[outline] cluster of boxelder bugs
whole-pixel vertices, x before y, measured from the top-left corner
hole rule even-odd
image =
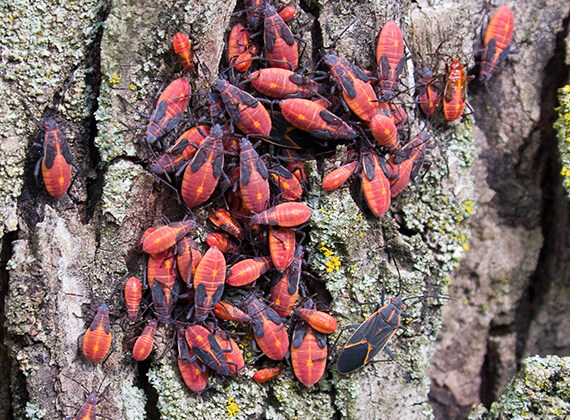
[[[190,213],[200,206],[207,205],[211,231],[205,239],[206,251],[194,241],[199,224],[190,218],[146,229],[139,244],[148,256],[144,290],[139,280],[131,276],[125,284],[125,300],[130,321],[138,321],[141,302],[150,316],[132,349],[136,361],[145,360],[153,350],[153,338],[160,324],[176,325],[176,353],[181,376],[191,390],[201,393],[207,386],[211,371],[221,376],[238,375],[245,366],[240,335],[229,331],[235,323],[250,327],[259,353],[272,360],[252,378],[262,384],[279,374],[288,355],[295,375],[308,388],[321,379],[327,364],[327,336],[337,328],[337,321],[309,297],[309,286],[302,282],[305,232],[301,230],[311,217],[311,210],[302,200],[305,180],[301,150],[309,147],[326,151],[343,140],[348,146],[350,162],[325,175],[321,184],[327,192],[336,189],[357,171],[361,171],[362,192],[372,213],[380,218],[388,210],[391,198],[403,191],[419,171],[430,136],[423,131],[407,142],[402,138],[408,114],[396,100],[404,91],[400,83],[407,59],[402,32],[392,20],[386,23],[380,33],[376,49],[377,71],[369,72],[333,54],[325,54],[312,72],[295,72],[300,61],[297,41],[286,23],[296,12],[290,6],[279,12],[263,0],[246,0],[246,22],[234,24],[228,37],[227,66],[205,95],[199,94],[193,114],[206,113],[168,148],[165,139],[182,122],[193,92],[187,77],[177,78],[162,91],[141,141],[150,149],[153,158],[147,169],[178,192]],[[403,300],[399,295],[360,325],[338,356],[337,371],[347,374],[370,361],[387,343],[399,327]],[[453,59],[445,75],[434,75],[430,69],[423,69],[417,87],[419,108],[430,118],[441,108],[448,122],[460,118],[465,108],[467,73],[460,61]],[[54,123],[47,126],[42,170],[47,191],[57,199],[65,190],[70,171],[70,154]],[[503,5],[491,19],[484,42],[480,78],[484,83],[508,53],[513,27],[512,11]],[[83,338],[83,353],[92,363],[105,359],[111,345],[108,307],[103,304]],[[172,45],[184,72],[195,71],[191,42],[185,34],[175,34]],[[256,150],[258,140],[265,140],[270,153],[260,155]]]

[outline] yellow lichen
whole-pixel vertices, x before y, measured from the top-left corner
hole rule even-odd
[[[232,397],[230,395],[228,398],[228,403],[226,407],[226,410],[229,418],[236,416],[240,411],[240,410],[236,402],[234,402]]]
[[[114,71],[109,79],[109,83],[112,85],[118,84],[120,81],[120,76],[115,72]]]

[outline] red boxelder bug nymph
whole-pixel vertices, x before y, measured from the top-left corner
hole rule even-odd
[[[454,121],[460,118],[462,115],[466,105],[467,91],[467,75],[463,65],[459,60],[453,59],[446,77],[446,82],[443,97],[443,107],[445,116],[448,122]]]
[[[240,373],[244,367],[245,363],[244,362],[243,356],[236,342],[230,337],[221,330],[219,329],[215,332],[214,336],[216,340],[220,346],[223,352],[227,364],[230,371],[229,375],[235,375]]]
[[[275,10],[274,5],[266,4],[263,13],[265,18],[264,25],[264,36],[265,56],[269,61],[270,67],[285,68],[283,69],[295,70],[298,64],[298,50],[297,43],[290,29],[284,21]]]
[[[203,256],[196,269],[193,281],[195,292],[195,317],[198,322],[204,321],[209,313],[220,300],[224,290],[226,271],[226,263],[224,255],[215,247],[211,247]]]
[[[395,177],[391,179],[390,189],[392,198],[396,196],[407,187],[407,186],[417,175],[424,160],[424,148],[428,145],[429,136],[425,133],[421,133],[416,136],[416,138],[407,144],[403,150],[403,153],[409,155],[406,159],[399,163],[394,163],[400,160],[395,157],[391,157],[389,161],[388,170]]]
[[[286,203],[280,204],[256,215],[251,218],[251,224],[276,225],[283,227],[291,227],[300,225],[308,221],[311,215],[311,210],[305,203],[294,202],[290,203]]]
[[[220,301],[215,306],[213,311],[216,317],[219,319],[231,321],[237,321],[246,324],[251,321],[251,317],[247,314],[239,309],[233,306],[226,302]]]
[[[183,113],[188,106],[189,100],[191,93],[191,88],[189,82],[186,78],[179,78],[170,83],[164,90],[159,98],[155,109],[152,114],[143,139],[149,145],[155,144],[156,140],[170,131],[181,121]]]
[[[152,351],[154,343],[154,337],[159,322],[155,319],[150,319],[147,325],[142,333],[135,342],[132,353],[135,360],[142,361],[146,360]]]
[[[212,232],[206,237],[206,242],[210,247],[215,246],[223,253],[235,254],[239,252],[239,245],[234,241],[228,237],[228,235],[216,232]]]
[[[486,31],[484,40],[485,50],[483,53],[479,80],[486,83],[490,78],[496,66],[502,62],[509,53],[509,45],[512,39],[514,24],[514,16],[512,11],[506,6],[500,6],[493,16]]]
[[[258,213],[267,209],[269,202],[270,195],[267,169],[263,161],[253,147],[248,139],[244,137],[240,139],[240,169],[239,186],[243,203],[251,212]]]
[[[307,324],[303,321],[299,321],[296,325],[293,333],[291,345],[291,361],[294,373],[298,380],[306,386],[311,387],[321,379],[324,373],[327,362],[327,341],[325,335],[314,330]]]
[[[291,312],[296,302],[298,295],[300,278],[301,274],[302,262],[304,251],[302,246],[298,245],[295,251],[294,259],[288,268],[282,273],[277,273],[274,278],[270,293],[269,299],[273,304],[273,308],[278,315],[282,317],[288,316]]]
[[[308,323],[315,330],[324,334],[332,334],[336,329],[338,324],[334,317],[327,313],[316,310],[316,306],[312,299],[307,299],[302,306],[299,307],[294,310],[294,316]]]
[[[399,80],[400,75],[404,69],[406,59],[404,56],[404,42],[402,33],[400,29],[394,21],[388,21],[383,27],[379,36],[376,53],[379,77],[380,95],[380,100],[386,102],[392,99],[394,91]]]
[[[322,89],[320,84],[301,75],[287,69],[279,68],[264,68],[250,74],[250,79],[252,86],[259,92],[269,97],[279,99],[287,97],[295,97],[310,98],[315,95]]]
[[[296,242],[295,231],[290,228],[270,226],[269,233],[269,247],[272,260],[274,266],[278,271],[282,272],[290,266],[293,261],[296,245],[295,247]]]
[[[173,50],[178,56],[183,68],[185,72],[193,71],[195,67],[193,60],[192,53],[192,46],[190,41],[186,35],[181,33],[176,33],[173,38]]]
[[[270,307],[258,299],[255,295],[251,294],[245,298],[244,303],[248,313],[252,319],[251,323],[255,339],[262,352],[269,358],[273,360],[282,360],[285,356],[289,347],[289,340],[287,332],[284,327],[282,318]]]
[[[152,255],[163,252],[172,247],[185,236],[189,233],[195,231],[197,227],[196,223],[192,220],[187,220],[185,221],[171,223],[156,229],[146,236],[142,244],[143,251]]]
[[[135,277],[130,277],[127,281],[125,285],[124,295],[127,308],[128,318],[131,321],[135,321],[137,320],[141,297],[142,297],[142,286],[140,281]]]
[[[209,220],[217,227],[221,229],[235,237],[236,239],[243,240],[245,236],[245,233],[241,225],[234,219],[229,211],[222,208],[212,211],[209,215]]]
[[[322,188],[327,191],[333,191],[343,185],[354,172],[358,166],[358,161],[354,161],[347,164],[343,165],[336,169],[332,171],[323,178],[322,183]]]
[[[176,253],[177,269],[182,279],[188,286],[192,287],[192,277],[202,257],[202,256],[197,244],[188,236],[184,236],[177,244]]]
[[[199,393],[205,389],[208,383],[209,373],[209,368],[200,361],[189,347],[185,337],[185,329],[180,329],[177,333],[178,354],[177,357],[179,370],[185,384],[194,392]]]
[[[282,369],[280,366],[276,366],[278,367],[268,368],[264,368],[259,370],[254,373],[253,377],[254,381],[261,384],[266,382],[276,377],[281,373]]]
[[[224,376],[230,374],[230,369],[226,361],[223,350],[213,334],[207,329],[200,325],[192,325],[186,328],[185,335],[187,343],[198,359],[219,374]]]
[[[300,198],[303,194],[303,190],[299,180],[288,170],[282,166],[279,165],[271,171],[271,178],[274,184],[278,187],[280,191],[279,195],[282,199],[290,201],[294,201]]]
[[[112,340],[112,336],[110,331],[109,308],[105,303],[99,306],[96,315],[90,326],[84,334],[83,338],[82,349],[85,356],[90,362],[99,362],[105,358],[110,348]]]
[[[272,262],[271,257],[253,257],[255,258],[246,259],[238,262],[230,267],[227,274],[226,283],[231,286],[238,287],[244,286],[252,283],[258,279],[262,275],[266,273],[272,266]]]
[[[362,189],[369,207],[372,212],[375,216],[380,217],[389,209],[391,199],[390,192],[390,183],[384,172],[380,162],[380,157],[374,152],[370,150],[362,152]]]
[[[43,147],[43,156],[37,164],[35,170],[36,180],[39,173],[40,164],[41,166],[42,177],[46,189],[53,198],[58,199],[67,192],[71,182],[71,167],[73,163],[73,159],[69,147],[65,138],[59,129],[58,124],[52,119],[48,119],[44,125],[45,133]]]

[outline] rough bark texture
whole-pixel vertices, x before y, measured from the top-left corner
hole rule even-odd
[[[136,364],[129,353],[137,329],[127,322],[121,294],[126,275],[141,275],[145,263],[136,242],[155,214],[182,218],[174,193],[144,171],[148,149],[141,142],[142,132],[125,129],[144,125],[146,120],[126,104],[149,113],[160,86],[177,77],[169,42],[176,31],[190,32],[198,43],[199,74],[192,81],[194,92],[203,92],[215,78],[235,2],[126,1],[54,3],[15,1],[0,6],[2,97],[0,198],[3,205],[0,280],[4,327],[1,331],[0,362],[11,373],[0,379],[0,418],[61,418],[75,413],[85,397],[74,380],[105,395],[97,410],[112,418],[305,418],[389,418],[464,417],[472,404],[496,400],[525,354],[569,354],[567,197],[563,189],[553,124],[556,89],[568,79],[563,38],[568,32],[567,6],[556,0],[512,4],[516,19],[515,38],[518,50],[485,88],[473,86],[469,99],[475,111],[460,122],[430,127],[436,147],[429,152],[430,167],[419,180],[419,191],[401,195],[383,218],[377,219],[362,210],[360,194],[344,189],[326,195],[319,187],[321,175],[332,167],[332,162],[307,161],[309,184],[311,269],[322,278],[324,288],[334,299],[331,308],[347,316],[347,323],[362,322],[373,309],[357,302],[379,301],[385,284],[388,297],[400,292],[405,296],[447,294],[455,298],[441,312],[436,299],[407,300],[408,326],[390,342],[396,363],[372,364],[350,375],[341,376],[333,368],[312,390],[297,386],[290,371],[270,385],[260,386],[250,379],[252,368],[197,397],[184,386],[168,350],[172,331],[163,327],[151,363]],[[431,56],[443,41],[439,51],[473,64],[472,51],[480,49],[479,5],[469,2],[351,2],[339,1],[290,1],[299,11],[291,27],[306,41],[305,62],[318,60],[324,46],[368,69],[373,69],[375,38],[386,19],[396,19],[414,56],[408,63],[408,87],[413,85],[414,68],[446,58]],[[43,137],[33,124],[31,115],[40,120],[52,115],[64,125],[79,171],[68,195],[56,202],[35,182],[33,172],[40,153],[33,145]],[[104,364],[92,364],[84,359],[76,342],[103,301],[112,308],[114,352]],[[411,117],[413,134],[423,125],[418,117]],[[345,150],[340,146],[336,159],[341,160]],[[451,276],[466,250],[466,257]]]

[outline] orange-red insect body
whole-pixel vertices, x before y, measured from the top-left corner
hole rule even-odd
[[[389,208],[391,199],[390,192],[390,183],[383,170],[380,164],[380,159],[373,151],[368,151],[362,154],[362,187],[368,206],[374,215],[381,217]]]
[[[105,358],[111,346],[112,336],[110,331],[109,308],[104,303],[98,307],[97,313],[89,328],[84,334],[82,346],[83,352],[87,359],[92,362],[99,362]]]
[[[249,31],[240,23],[238,23],[233,26],[228,39],[227,50],[227,56],[229,65],[234,67],[237,71],[244,72],[251,66],[251,60],[247,60],[254,56],[258,51],[257,46],[251,42]]]
[[[210,133],[203,141],[192,160],[185,169],[181,186],[181,194],[184,202],[190,208],[196,207],[209,199],[216,187],[220,177],[224,162],[224,157],[222,141],[223,131],[219,125],[214,125],[211,129]]]
[[[125,285],[124,295],[127,308],[128,318],[131,321],[135,321],[137,320],[141,297],[142,297],[142,286],[140,281],[135,277],[130,277],[127,281]]]
[[[312,300],[308,299],[302,306],[295,309],[293,315],[308,323],[312,328],[321,333],[326,334],[331,334],[337,329],[338,324],[334,317],[327,313],[316,310],[316,306]]]
[[[273,303],[273,308],[278,315],[282,317],[288,316],[291,312],[296,302],[298,295],[302,261],[304,251],[302,246],[298,245],[296,249],[293,261],[283,274],[279,274],[275,277],[277,281],[271,287],[270,292],[269,301]]]
[[[154,336],[156,332],[158,321],[155,319],[150,319],[147,325],[140,336],[139,336],[135,342],[132,353],[135,360],[140,361],[146,360],[152,351],[154,343]]]
[[[208,329],[200,325],[192,325],[186,328],[185,335],[186,340],[190,348],[194,353],[197,358],[220,375],[227,375],[231,373],[225,358],[223,351],[215,337]]]
[[[399,79],[400,75],[404,69],[406,59],[404,56],[404,42],[402,33],[400,29],[394,21],[388,21],[383,27],[379,36],[376,53],[379,75],[380,99],[385,102],[391,100]]]
[[[434,77],[433,73],[429,68],[424,68],[420,75],[421,83],[419,86],[419,92],[418,101],[421,109],[427,117],[432,117],[438,109],[441,103],[442,97],[442,93],[436,88],[435,81],[436,77]]]
[[[326,367],[327,357],[327,344],[325,335],[314,330],[307,324],[302,321],[295,326],[292,338],[291,347],[291,359],[293,370],[297,379],[307,387],[311,387],[320,380],[324,373]]]
[[[266,356],[273,360],[280,360],[284,358],[288,350],[289,344],[289,339],[286,331],[283,325],[283,321],[275,311],[258,299],[255,295],[251,294],[245,298],[244,303],[248,313],[252,319],[251,323],[255,339],[259,347]]]
[[[284,227],[291,227],[300,225],[308,221],[311,215],[311,209],[304,203],[293,202],[289,203],[280,204],[254,216],[251,219],[251,224],[276,225]]]
[[[183,329],[178,331],[177,335],[178,349],[178,367],[185,384],[194,392],[200,393],[202,391],[206,388],[208,382],[209,372],[209,368],[206,366],[197,358],[192,350],[188,348],[188,344],[185,338],[185,332]]]
[[[360,118],[365,122],[369,122],[373,116],[379,112],[378,100],[368,77],[364,71],[358,67],[340,58],[333,54],[326,54],[323,59],[324,63],[329,67],[334,78],[341,87],[344,100],[350,109]]]
[[[300,198],[303,194],[303,190],[298,178],[293,175],[290,171],[285,168],[281,166],[277,166],[277,167],[273,169],[271,173],[271,177],[273,182],[279,189],[281,198],[289,201],[294,201]]]
[[[246,259],[239,262],[230,267],[226,280],[226,284],[236,287],[244,286],[252,283],[269,270],[272,266],[272,262],[270,257],[253,257],[255,258]]]
[[[286,6],[278,13],[281,18],[285,21],[291,20],[295,17],[296,11],[295,7],[290,6]]]
[[[142,246],[144,252],[153,255],[163,252],[172,247],[185,236],[189,233],[195,231],[197,226],[194,220],[189,220],[171,223],[156,229],[145,238]]]
[[[244,324],[249,323],[251,320],[250,316],[244,312],[226,302],[220,301],[215,306],[213,311],[216,317],[219,319],[231,321],[236,321],[240,322]]]
[[[244,362],[243,356],[237,344],[232,338],[228,336],[222,331],[218,329],[215,333],[215,338],[223,352],[226,362],[230,372],[229,375],[234,375],[240,373],[244,367],[245,363]]]
[[[373,136],[378,143],[386,148],[392,154],[396,153],[400,147],[400,142],[398,136],[397,129],[392,119],[381,113],[373,117],[370,122],[370,126]]]
[[[165,173],[175,173],[181,168],[195,155],[200,145],[204,139],[210,132],[210,127],[201,124],[199,127],[194,127],[184,132],[168,150],[149,165],[149,171],[158,175]]]
[[[284,21],[275,10],[274,6],[266,3],[263,13],[265,18],[264,25],[264,40],[265,56],[269,61],[269,66],[274,67],[295,70],[298,64],[298,48],[294,37],[290,29]]]
[[[209,220],[216,226],[240,240],[244,239],[245,235],[244,231],[241,225],[235,220],[233,218],[230,212],[222,208],[220,208],[213,211],[209,214]]]
[[[332,171],[323,178],[322,183],[322,188],[328,191],[334,191],[346,182],[350,176],[354,173],[358,165],[358,161],[354,161],[347,164],[343,165],[336,169]]]
[[[210,247],[215,246],[222,252],[232,254],[239,252],[239,245],[234,241],[230,239],[227,235],[220,233],[216,232],[212,232],[206,237],[206,242]]]
[[[295,232],[292,228],[270,226],[269,233],[269,247],[272,261],[274,266],[278,271],[282,272],[290,266],[293,260],[296,246]]]
[[[69,147],[65,138],[59,129],[58,124],[52,119],[48,119],[44,125],[45,133],[43,147],[43,156],[36,166],[35,171],[36,179],[39,173],[40,163],[43,181],[46,189],[53,198],[58,199],[68,190],[71,182],[71,167],[73,163],[73,159]]]
[[[270,194],[269,189],[268,172],[264,163],[247,138],[243,137],[240,140],[240,169],[239,186],[242,200],[245,205],[251,212],[258,213],[267,209],[269,202]]]
[[[251,95],[222,79],[217,79],[212,86],[220,94],[226,110],[234,123],[243,133],[250,135],[258,134],[256,135],[268,136],[271,130],[272,123],[268,111]]]
[[[309,132],[312,136],[326,140],[343,140],[356,138],[357,134],[352,128],[341,119],[329,111],[319,104],[306,99],[298,98],[287,99],[282,100],[280,104],[282,113],[285,120],[295,127],[303,131]]]
[[[490,78],[497,65],[504,61],[509,53],[509,44],[511,43],[514,26],[514,15],[510,8],[506,6],[500,6],[491,19],[487,28],[484,39],[485,51],[483,52],[479,79],[483,82],[487,82]]]
[[[265,68],[251,73],[250,78],[252,86],[259,92],[272,98],[281,99],[287,97],[293,97],[310,98],[320,91],[322,88],[320,84],[290,70],[281,68]]]
[[[459,60],[454,59],[450,66],[450,70],[447,75],[447,79],[443,97],[443,107],[445,116],[448,122],[454,121],[460,118],[465,108],[467,92],[467,76],[464,67]]]
[[[407,186],[417,175],[424,160],[424,149],[428,142],[430,136],[425,133],[420,133],[409,143],[405,146],[404,151],[408,156],[406,159],[398,163],[398,159],[396,157],[392,157],[389,162],[388,168],[390,172],[394,177],[391,181],[390,189],[392,198],[396,196],[407,187]]]
[[[195,242],[188,236],[184,236],[177,244],[177,269],[182,279],[188,286],[192,287],[192,279],[195,271],[202,257],[200,250]]]
[[[173,38],[173,50],[178,56],[183,68],[185,72],[193,71],[195,67],[193,60],[192,53],[192,47],[191,43],[189,39],[186,35],[181,33],[176,33]]]
[[[254,381],[261,384],[267,382],[272,379],[278,376],[281,372],[282,368],[278,366],[277,367],[269,368],[264,368],[259,370],[254,373],[253,377]]]
[[[143,139],[147,144],[152,145],[162,136],[173,129],[180,121],[185,110],[188,106],[191,90],[190,84],[186,78],[179,78],[170,83],[164,90],[160,96],[154,111],[147,126],[145,135]]]
[[[193,281],[195,292],[195,317],[196,321],[201,322],[206,318],[208,314],[220,300],[223,293],[226,273],[226,263],[224,255],[215,247],[211,247],[203,256],[196,269]]]
[[[85,401],[77,413],[71,420],[96,420],[97,416],[96,406],[100,401],[94,393],[90,393],[85,396]]]
[[[169,250],[150,255],[147,264],[147,281],[151,289],[156,281],[164,285],[172,285],[176,278],[176,273],[174,267],[174,249],[167,249]]]

